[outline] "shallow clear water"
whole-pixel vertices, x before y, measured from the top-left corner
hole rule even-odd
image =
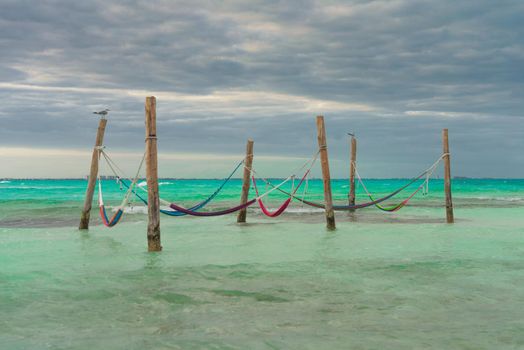
[[[351,214],[337,213],[337,231],[325,231],[322,211],[309,210],[295,203],[290,212],[275,219],[264,218],[257,209],[249,210],[247,225],[236,225],[234,215],[212,218],[161,218],[163,253],[146,253],[146,217],[141,206],[130,208],[120,224],[110,229],[102,227],[94,209],[90,232],[76,230],[86,182],[79,180],[15,180],[0,185],[0,349],[145,349],[199,349],[379,349],[515,349],[524,347],[524,180],[457,180],[453,183],[456,225],[444,224],[442,182],[434,180],[427,196],[417,195],[411,205],[396,213],[384,213],[371,208]],[[162,196],[190,205],[213,191],[220,180],[162,180]],[[234,180],[210,208],[225,208],[238,200],[240,181]],[[386,193],[406,180],[369,180],[370,188],[374,193]],[[117,206],[122,194],[115,182],[105,181],[106,203]],[[347,181],[334,181],[334,197],[341,201],[346,197]],[[310,198],[321,198],[319,181],[310,183]],[[276,207],[282,198],[275,194],[269,199],[270,207]]]

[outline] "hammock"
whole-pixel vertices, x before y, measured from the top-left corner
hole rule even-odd
[[[293,174],[276,186],[272,186],[273,188],[261,195],[260,195],[256,186],[256,181],[254,176],[252,176],[253,182],[256,192],[257,197],[243,204],[224,210],[212,212],[198,212],[192,208],[184,208],[173,203],[170,204],[170,208],[188,215],[205,217],[226,215],[246,208],[257,202],[264,213],[266,215],[270,217],[276,217],[282,214],[287,208],[291,202],[292,198],[292,194],[275,212],[270,212],[265,206],[262,201],[262,198],[275,190],[279,190],[282,185],[291,179],[295,180]],[[304,168],[307,164],[312,163],[297,187],[292,193],[294,195],[310,171],[318,155],[318,151],[312,160],[308,160],[300,169]],[[254,170],[246,167],[250,172],[254,173]]]
[[[294,183],[295,175],[292,175],[293,182],[292,191],[289,195],[289,198],[283,202],[284,203],[273,212],[269,211],[269,210],[265,205],[260,197],[259,197],[257,201],[261,210],[266,216],[271,217],[278,217],[287,209],[296,193],[306,179],[315,163],[318,157],[319,153],[318,151],[314,156],[302,165],[297,171],[302,171],[309,163],[309,166],[305,172],[297,187],[294,189]],[[258,197],[259,194],[254,174],[258,173],[253,169],[249,169],[252,174],[252,178],[253,186]],[[306,187],[304,191],[304,196],[307,190],[307,182]],[[264,179],[265,183],[267,181]],[[275,187],[271,185],[273,188]]]
[[[194,212],[203,208],[213,200],[221,191],[236,172],[241,166],[245,162],[242,159],[234,169],[227,178],[225,178],[221,185],[206,199],[199,203],[187,209]],[[177,210],[169,210],[161,209],[160,212],[166,215],[173,216],[184,216],[188,214],[183,211]],[[111,168],[119,180],[125,187],[129,189],[129,185],[122,180],[114,170],[112,166],[110,165]],[[135,191],[131,191],[146,205],[148,204],[147,200],[141,196]],[[104,152],[103,154],[107,161],[113,163],[116,167],[116,165]],[[161,200],[165,203],[170,206],[171,203]]]
[[[310,169],[309,168],[304,175],[298,185],[291,193],[291,194],[287,200],[283,202],[283,203],[278,209],[273,212],[269,211],[260,197],[257,201],[260,208],[265,215],[269,217],[277,217],[283,213],[287,209],[290,204],[292,200],[292,196],[295,195],[298,190],[309,173]],[[254,176],[252,176],[253,185],[256,192],[257,197],[259,196],[258,187],[257,189],[256,180]]]
[[[282,205],[273,212],[269,211],[267,207],[264,204],[261,199],[257,200],[258,203],[260,208],[265,215],[269,217],[277,217],[283,213],[287,208],[291,202],[292,198],[293,197],[289,197],[288,199],[284,201]],[[253,184],[258,197],[258,190],[256,186],[256,181],[254,177],[253,178]]]
[[[342,211],[360,209],[375,205],[385,201],[393,197],[418,180],[424,176],[427,172],[423,172],[423,173],[409,181],[409,182],[395,191],[391,193],[384,197],[364,203],[352,205],[337,205],[333,206],[333,210]],[[310,201],[300,198],[293,194],[281,189],[277,189],[281,192],[288,195],[297,200],[303,203],[316,208],[325,209],[325,204]],[[275,186],[265,179],[262,180],[273,187]]]
[[[160,209],[160,213],[171,216],[183,216],[188,215],[188,214],[182,211],[183,210],[179,211]],[[146,205],[148,204],[148,201],[139,194],[137,192],[133,191],[133,192],[136,196],[141,201]],[[195,206],[185,210],[193,211],[203,208],[199,205],[202,203],[200,203]],[[129,185],[124,182],[122,178],[118,180],[127,188],[129,188]]]
[[[388,207],[384,207],[378,203],[374,205],[380,210],[388,212],[394,212],[399,210],[409,203],[409,201],[424,187],[425,183],[424,181],[411,195],[410,195],[404,200],[397,204]],[[374,199],[371,194],[368,194],[368,197],[373,201]]]
[[[383,206],[378,203],[375,204],[375,208],[376,207],[380,210],[387,212],[394,212],[399,210],[409,203],[409,201],[426,185],[426,181],[424,181],[420,186],[404,200],[397,204],[386,207]],[[367,189],[358,173],[357,174],[357,175],[361,184],[371,201],[375,201],[374,197],[373,197]]]
[[[377,203],[375,206],[380,210],[388,212],[394,212],[399,210],[405,206],[421,189],[426,188],[425,193],[427,193],[429,185],[429,180],[431,176],[436,169],[442,158],[448,154],[443,154],[435,163],[424,172],[426,178],[424,182],[412,193],[404,200],[398,204],[387,207],[385,207]],[[355,172],[358,178],[360,183],[365,191],[368,197],[373,201],[374,199],[370,192],[367,189],[355,165]]]
[[[116,225],[120,220],[121,219],[123,214],[123,210],[122,209],[118,209],[117,211],[109,221],[104,205],[99,206],[99,212],[102,219],[103,223],[106,227],[112,227]]]
[[[243,204],[234,207],[219,211],[211,212],[199,212],[191,210],[191,208],[186,208],[179,206],[172,202],[169,206],[173,209],[184,213],[188,215],[203,217],[218,216],[227,215],[248,207],[255,203],[258,199],[259,200],[273,191],[278,189],[293,177],[289,177],[283,181],[272,189],[259,196],[257,193],[257,197]]]
[[[138,168],[138,169],[135,177],[131,184],[132,185],[127,186],[128,190],[123,198],[122,202],[113,216],[109,220],[107,213],[104,203],[103,199],[102,184],[100,173],[98,175],[98,193],[99,209],[99,213],[103,223],[107,227],[112,227],[119,223],[123,215],[123,209],[127,204],[130,194],[134,192],[133,188],[136,183],[145,158],[145,153]],[[100,150],[100,154],[103,154],[103,150]],[[100,162],[100,155],[99,160]]]
[[[189,208],[185,208],[174,203],[170,203],[161,199],[165,203],[173,210],[160,209],[160,212],[166,215],[173,216],[183,216],[187,215],[204,217],[209,216],[217,216],[226,215],[246,208],[254,204],[259,199],[273,191],[274,189],[258,197],[243,204],[234,207],[219,211],[211,212],[197,212],[214,199],[238,169],[244,162],[243,159],[235,168],[232,172],[212,195],[205,200]],[[116,164],[108,157],[106,153],[102,151],[103,154],[120,183],[122,183],[130,192],[135,194],[138,199],[147,205],[148,201],[134,190],[120,177],[111,164],[112,163],[116,168]],[[291,178],[290,177],[274,188],[277,189]]]
[[[245,203],[234,207],[219,211],[211,212],[198,212],[191,209],[184,208],[173,203],[169,204],[171,208],[186,215],[205,217],[227,215],[248,207],[255,203],[257,199],[253,199]]]
[[[380,207],[387,211],[394,211],[398,210],[407,204],[411,198],[423,188],[429,182],[429,177],[435,170],[439,163],[448,153],[441,156],[434,164],[423,172],[418,176],[412,179],[406,184],[393,192],[383,197],[376,199],[375,200],[363,185],[371,200],[370,202],[351,205],[334,205],[332,209],[339,211],[355,210],[377,205],[393,197],[426,175],[426,181],[421,184],[407,199],[398,204],[391,207]],[[293,194],[281,189],[277,189],[283,193],[289,195],[303,203],[321,209],[325,209],[325,205],[320,203],[309,201],[298,197]],[[273,187],[275,187],[268,180],[262,178],[264,182]]]
[[[193,212],[194,212],[203,208],[215,198],[233,176],[236,172],[241,166],[245,162],[242,159],[239,163],[230,174],[215,191],[215,192],[211,194],[208,198],[201,202],[188,209]],[[184,216],[188,214],[183,211],[176,209],[172,207],[170,202],[169,206],[177,211],[161,210],[162,213],[167,215],[174,216]]]

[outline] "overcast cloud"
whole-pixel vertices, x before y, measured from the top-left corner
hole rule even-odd
[[[92,111],[107,107],[112,110],[106,135],[107,148],[120,153],[122,163],[131,170],[144,148],[144,97],[157,95],[161,175],[173,177],[221,177],[243,153],[248,136],[255,139],[255,159],[267,175],[281,176],[316,151],[315,115],[325,115],[333,176],[347,177],[348,131],[355,131],[359,139],[359,162],[362,174],[371,177],[408,177],[430,165],[441,154],[441,128],[449,127],[454,175],[481,177],[524,177],[524,2],[520,0],[486,0],[288,1],[42,1],[0,0],[0,177],[75,177],[86,175],[97,124]]]

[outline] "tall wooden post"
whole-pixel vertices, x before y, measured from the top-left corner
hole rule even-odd
[[[317,116],[316,120],[317,132],[317,136],[319,148],[320,155],[324,189],[325,209],[327,228],[333,231],[336,227],[332,200],[332,196],[329,165],[327,148],[326,135],[324,121],[324,116]]]
[[[349,179],[350,185],[349,183],[350,189],[348,198],[349,202],[349,205],[355,205],[355,174],[357,147],[357,142],[355,136],[351,136],[350,163],[350,174]],[[353,208],[351,211],[355,211]]]
[[[250,178],[251,174],[251,170],[253,158],[253,150],[254,140],[248,139],[246,147],[246,152],[244,164],[243,181],[240,205],[247,203],[248,199],[249,192],[251,180]],[[245,209],[240,210],[237,217],[237,223],[245,223],[247,214],[247,208],[243,208]]]
[[[145,160],[146,164],[146,176],[148,192],[148,227],[147,231],[148,251],[151,252],[162,251],[160,236],[160,205],[159,200],[158,177],[157,146],[156,123],[156,98],[152,96],[146,98],[145,107],[145,121],[146,135],[145,146],[146,156]]]
[[[103,144],[104,135],[105,129],[107,123],[107,119],[103,116],[102,116],[99,122],[96,139],[95,146],[93,150],[92,157],[90,172],[88,180],[88,185],[85,198],[84,205],[81,216],[79,227],[81,230],[89,228],[90,213],[92,206],[93,196],[97,178],[98,174],[99,157],[101,152],[100,148]]]
[[[452,200],[451,181],[450,156],[448,137],[448,129],[443,129],[442,136],[444,160],[444,186],[446,202],[446,213],[447,223],[454,223],[454,217]]]

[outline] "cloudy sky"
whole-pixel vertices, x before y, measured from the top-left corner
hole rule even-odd
[[[144,97],[157,96],[161,177],[221,177],[243,154],[247,137],[255,139],[255,166],[268,176],[284,176],[316,151],[315,115],[325,115],[333,177],[347,177],[348,140],[345,132],[355,131],[359,141],[358,159],[362,174],[368,177],[408,177],[432,164],[441,152],[441,128],[449,127],[454,175],[481,177],[524,177],[524,0],[501,0],[273,1],[50,1],[0,0],[0,177],[80,177],[87,173],[98,120],[91,113],[106,107],[111,109],[105,145],[129,173],[139,160],[144,146]]]

